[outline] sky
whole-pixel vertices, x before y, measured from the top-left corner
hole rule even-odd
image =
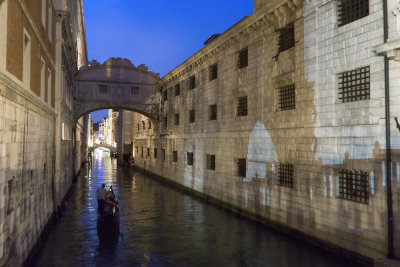
[[[252,0],[156,0],[152,1],[134,0],[83,0],[87,42],[88,57],[90,61],[94,59],[102,63],[110,57],[117,57],[128,58],[136,66],[143,64],[149,67],[150,71],[157,73],[162,77],[203,47],[203,43],[212,35],[216,33],[222,33],[244,17],[252,14]],[[92,112],[92,120],[97,121],[107,115],[105,111]]]

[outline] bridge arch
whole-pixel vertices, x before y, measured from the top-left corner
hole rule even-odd
[[[110,58],[102,64],[94,60],[84,67],[80,69],[76,77],[76,86],[74,103],[75,113],[75,121],[87,113],[97,110],[110,108],[130,110],[144,115],[151,119],[155,124],[158,120],[159,96],[158,90],[159,86],[159,74],[149,71],[145,65],[134,66],[129,59],[115,58]]]
[[[107,144],[94,144],[93,146],[89,147],[89,152],[93,152],[95,149],[100,148],[106,148],[110,150],[110,152],[114,152],[115,153],[117,152],[117,148]]]

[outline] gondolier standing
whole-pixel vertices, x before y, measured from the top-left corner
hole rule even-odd
[[[100,213],[103,213],[104,209],[104,204],[107,192],[106,188],[105,190],[105,185],[103,182],[102,186],[97,189],[97,193],[98,209]]]

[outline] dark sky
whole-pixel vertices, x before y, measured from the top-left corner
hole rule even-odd
[[[197,51],[203,47],[203,43],[213,34],[223,32],[244,17],[252,14],[252,0],[157,0],[153,1],[133,0],[83,0],[87,40],[87,45],[89,60],[95,59],[102,63],[110,57],[117,57],[128,58],[136,66],[143,64],[149,66],[149,70],[158,73],[162,77]],[[93,114],[93,121],[101,120],[107,112],[94,112],[99,114]]]

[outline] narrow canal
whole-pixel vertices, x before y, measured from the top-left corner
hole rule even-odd
[[[55,225],[35,263],[36,266],[325,266],[356,266],[334,255],[325,252],[319,249],[270,230],[266,227],[217,208],[136,172],[118,167],[115,159],[111,159],[108,152],[96,149],[92,166],[86,167],[73,188],[73,193],[59,222]],[[104,227],[97,219],[97,210],[96,189],[104,182],[108,187],[112,185],[121,207],[121,215],[117,224],[110,227]]]

